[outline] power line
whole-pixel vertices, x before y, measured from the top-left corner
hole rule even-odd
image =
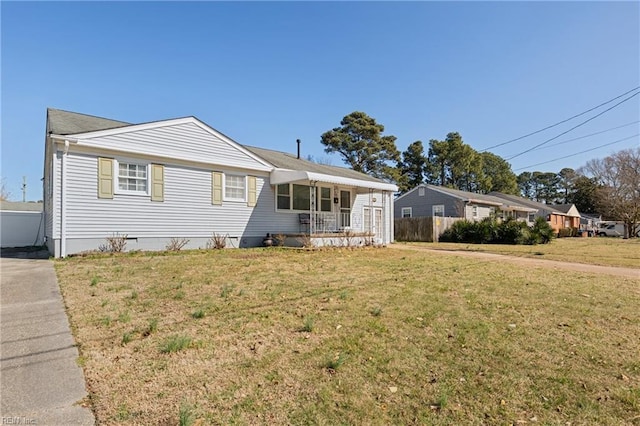
[[[527,134],[519,137],[484,149],[479,152],[483,152],[495,148],[506,145],[539,133],[569,121],[573,119],[581,116],[609,103],[610,103],[634,91],[638,90],[640,86],[638,86],[630,90],[607,101],[571,117],[553,124],[541,129]]]
[[[545,141],[519,153],[508,158],[505,160],[510,160],[518,157],[550,142],[558,138],[563,135],[568,133],[581,126],[589,122],[611,110],[615,108],[625,102],[640,94],[640,92],[637,92],[632,95],[624,99],[611,107],[610,107],[594,116],[563,132]]]
[[[593,148],[582,151],[565,156],[555,158],[551,160],[519,168],[513,171],[517,171],[550,163],[563,159],[569,158],[578,155],[599,149],[608,146],[628,140],[638,136],[640,136],[640,133],[622,139],[616,140],[616,141],[597,146]]]
[[[619,126],[611,128],[598,132],[593,133],[570,139],[565,140],[563,141],[548,145],[544,147],[534,149],[534,151],[537,150],[549,148],[553,147],[574,141],[601,134],[614,130],[622,128],[627,127],[634,124],[640,123],[640,119],[636,121]]]

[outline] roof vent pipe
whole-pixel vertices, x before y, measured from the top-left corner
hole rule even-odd
[[[300,139],[298,139],[296,140],[297,144],[297,159],[300,159],[300,146],[301,142]]]

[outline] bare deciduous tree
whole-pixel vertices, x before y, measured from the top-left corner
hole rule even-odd
[[[11,197],[11,193],[8,190],[6,186],[5,180],[3,177],[0,182],[0,201],[6,201]]]
[[[640,231],[640,148],[621,150],[606,158],[590,160],[584,167],[582,171],[591,175],[600,186],[596,192],[596,201],[602,213],[612,219],[623,221],[625,225],[625,236],[636,237]]]

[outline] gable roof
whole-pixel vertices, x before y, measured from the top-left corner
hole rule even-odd
[[[557,205],[546,204],[535,201],[522,197],[514,195],[509,194],[505,194],[495,191],[489,194],[497,197],[515,202],[538,209],[540,211],[547,211],[556,214],[567,215],[567,213],[559,210]]]
[[[295,155],[289,153],[261,148],[244,145],[244,147],[273,165],[274,167],[284,169],[312,172],[372,182],[382,182],[380,180],[365,174],[348,168],[336,166],[319,164],[300,158]]]
[[[68,135],[78,135],[95,132],[112,133],[108,131],[128,127],[146,127],[172,121],[193,120],[220,136],[237,145],[242,150],[246,150],[250,156],[256,156],[258,160],[267,165],[271,165],[278,169],[301,171],[308,172],[317,177],[321,175],[335,176],[346,179],[336,183],[343,183],[356,184],[352,180],[369,182],[380,189],[396,191],[397,187],[381,180],[345,167],[318,164],[301,158],[289,153],[250,146],[240,144],[194,117],[137,124],[130,123],[79,113],[49,108],[47,108],[47,133],[61,136]]]
[[[421,187],[422,187],[448,195],[463,201],[478,204],[486,204],[504,208],[504,206],[513,210],[528,211],[536,210],[522,204],[506,200],[490,195],[470,192],[436,185],[426,184],[422,184],[397,198],[399,199]]]
[[[559,211],[566,214],[568,216],[576,217],[580,217],[580,213],[578,211],[576,207],[573,203],[570,203],[566,204],[558,204],[553,206]]]
[[[90,115],[72,112],[50,108],[47,108],[47,134],[52,134],[65,135],[117,128],[132,125],[130,123],[98,117]]]

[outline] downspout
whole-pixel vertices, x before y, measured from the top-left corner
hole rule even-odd
[[[368,229],[364,230],[370,235],[370,239],[372,243],[374,241],[374,237],[372,232],[373,230],[374,225],[373,221],[375,217],[374,213],[373,215],[374,210],[373,201],[372,202],[373,194],[373,189],[369,187],[369,210],[368,208],[369,214],[369,225]]]
[[[67,205],[66,194],[67,190],[66,186],[67,176],[67,169],[66,165],[69,147],[69,140],[65,140],[64,145],[64,151],[61,160],[61,195],[60,240],[60,257],[66,257],[66,215]]]
[[[383,244],[390,244],[393,240],[393,202],[392,193],[387,194],[387,191],[382,191],[382,210],[384,213],[384,219],[382,222],[383,241],[382,239]],[[387,236],[387,219],[389,222],[389,229],[390,233]],[[387,197],[389,197],[389,209],[387,209]]]

